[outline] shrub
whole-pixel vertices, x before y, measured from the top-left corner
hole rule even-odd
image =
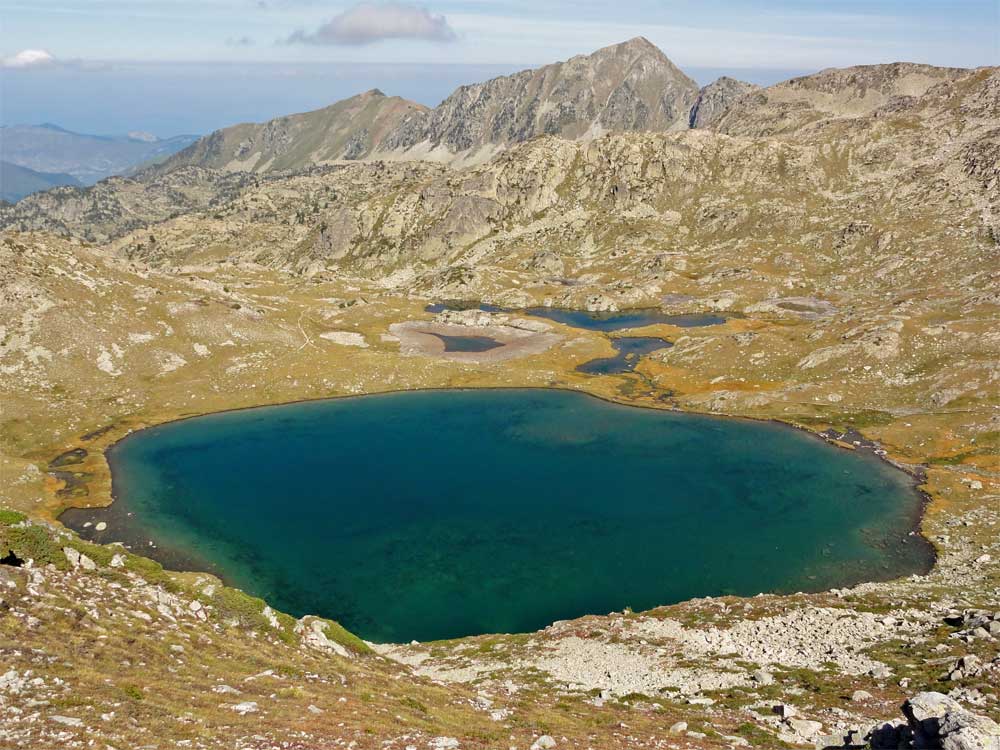
[[[23,514],[16,511],[5,509],[0,509],[0,526],[8,526],[20,523],[26,520],[26,516]]]
[[[371,654],[372,650],[362,639],[347,630],[335,621],[329,620],[325,620],[326,626],[324,631],[327,638],[358,654]]]
[[[0,551],[4,556],[11,551],[19,558],[23,560],[32,559],[37,565],[52,564],[64,569],[68,566],[68,562],[60,547],[56,544],[47,530],[40,526],[31,525],[20,527],[7,527],[0,531]]]
[[[92,559],[98,566],[107,567],[110,563],[115,553],[110,548],[75,539],[64,545],[74,549]]]
[[[263,614],[265,603],[262,599],[251,596],[239,590],[227,587],[221,587],[213,595],[209,601],[216,609],[219,615],[225,620],[234,621],[241,626],[262,631],[270,627],[269,623]]]
[[[125,569],[138,575],[150,583],[157,584],[167,584],[170,580],[168,576],[161,565],[153,560],[135,555],[127,554],[125,564]]]

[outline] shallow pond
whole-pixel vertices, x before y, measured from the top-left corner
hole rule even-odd
[[[534,307],[522,309],[505,308],[485,303],[454,301],[429,304],[425,308],[425,312],[438,313],[448,310],[461,310],[476,309],[488,312],[515,313],[539,317],[577,328],[607,332],[658,324],[665,324],[686,328],[718,325],[726,322],[726,318],[720,315],[708,313],[668,314],[657,308],[635,309],[612,312],[598,312],[550,307]]]
[[[611,340],[611,344],[618,352],[616,356],[590,360],[578,366],[576,371],[598,375],[622,373],[633,371],[643,355],[665,348],[671,347],[672,343],[664,339],[656,337],[619,337]]]
[[[139,431],[109,450],[116,502],[106,510],[65,512],[61,520],[97,541],[119,540],[172,566],[203,568],[293,614],[316,613],[336,619],[363,637],[379,641],[429,640],[477,633],[529,631],[561,619],[631,607],[638,610],[697,596],[819,589],[927,571],[933,555],[926,541],[913,533],[922,505],[909,477],[870,455],[838,449],[802,432],[780,425],[625,407],[569,391],[511,389],[408,392],[311,402],[209,415]],[[101,533],[83,523],[107,522]]]
[[[482,352],[491,350],[503,346],[503,343],[491,337],[470,335],[464,336],[433,333],[429,335],[437,336],[443,343],[445,352]]]

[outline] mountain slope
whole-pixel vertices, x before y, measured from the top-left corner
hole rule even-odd
[[[183,214],[211,207],[221,200],[231,200],[244,187],[255,183],[258,178],[244,173],[232,174],[192,167],[175,169],[166,174],[141,181],[125,177],[110,177],[89,188],[63,186],[28,196],[13,206],[0,206],[0,227],[6,230],[23,231],[44,230],[73,235],[89,241],[100,241]]]
[[[162,140],[144,133],[133,133],[123,136],[104,136],[75,133],[51,124],[34,126],[18,126],[0,127],[0,152],[4,161],[42,173],[67,173],[83,184],[92,184],[108,176],[124,173],[135,166],[164,158],[181,150],[197,140],[197,136],[183,135]]]
[[[951,83],[970,74],[970,70],[909,63],[895,63],[825,70],[813,75],[795,78],[758,91],[754,95],[742,97],[713,124],[716,130],[733,135],[763,136],[789,134],[820,127],[831,121],[865,117],[883,110],[887,112],[896,111],[915,105],[936,86]]]
[[[434,110],[409,118],[380,145],[380,152],[411,151],[433,153],[436,158],[447,161],[457,154],[466,155],[466,161],[480,161],[502,147],[541,135],[556,135],[573,140],[610,131],[663,131],[687,127],[687,115],[698,94],[698,85],[673,64],[656,46],[640,36],[631,40],[565,61],[459,88]]]
[[[319,110],[282,117],[260,124],[246,123],[219,130],[201,139],[154,170],[160,174],[181,166],[197,166],[228,171],[250,171],[259,172],[295,170],[339,160],[355,160],[367,156],[375,145],[405,117],[424,113],[426,107],[397,97],[387,97],[380,90],[374,89]]]
[[[576,139],[612,131],[663,131],[687,127],[688,113],[698,94],[698,85],[675,66],[659,49],[641,37],[584,56],[459,88],[434,110],[373,90],[315,111],[282,117],[260,124],[242,124],[214,132],[153,170],[157,175],[181,166],[195,166],[232,171],[274,172],[299,170],[335,161],[373,158],[397,160],[428,159],[450,163],[481,162],[507,146],[544,134]]]
[[[25,167],[0,160],[0,200],[15,203],[21,199],[33,193],[47,190],[59,186],[81,186],[76,178],[68,174],[38,172]]]

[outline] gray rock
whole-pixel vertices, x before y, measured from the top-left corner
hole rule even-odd
[[[969,654],[960,658],[957,666],[967,675],[975,675],[979,673],[982,667],[980,659],[974,654]]]
[[[54,722],[73,727],[83,727],[83,722],[80,718],[58,715],[54,715],[49,718]]]
[[[259,710],[257,702],[251,701],[246,701],[230,706],[231,710],[242,715],[246,715],[250,713],[255,713]]]
[[[1000,725],[988,718],[976,715],[948,696],[934,692],[925,692],[910,698],[903,706],[903,712],[907,719],[913,734],[913,746],[917,748],[939,748],[946,750],[1000,750]]]
[[[531,750],[550,750],[556,747],[556,742],[550,735],[541,735],[531,746]]]
[[[755,682],[762,685],[771,685],[775,682],[773,675],[765,670],[759,669],[751,673],[751,679]]]
[[[817,736],[822,729],[823,726],[821,722],[811,720],[796,718],[790,718],[784,723],[798,735],[808,740]]]
[[[689,123],[691,128],[708,128],[724,115],[738,98],[761,88],[754,84],[723,76],[700,90],[698,97],[690,112]]]
[[[778,704],[772,707],[772,712],[783,720],[787,720],[798,715],[798,711],[795,707],[788,704]]]
[[[1000,750],[1000,725],[988,718],[974,714],[965,710],[948,712],[940,723],[939,728],[942,750]]]

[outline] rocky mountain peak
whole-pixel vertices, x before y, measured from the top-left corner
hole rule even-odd
[[[759,90],[759,86],[727,76],[722,76],[712,83],[702,88],[696,101],[691,110],[689,123],[691,128],[704,128],[709,127],[717,121],[731,108],[734,103],[746,94]]]
[[[570,139],[588,138],[609,131],[662,131],[687,127],[688,111],[698,95],[697,84],[677,68],[662,51],[642,36],[564,61],[459,88],[434,110],[421,117],[409,118],[381,144],[381,151],[429,155],[440,160],[478,162],[500,149],[540,135],[555,135]]]
[[[588,55],[579,55],[571,59],[577,59],[590,60],[598,63],[614,59],[625,60],[633,64],[644,62],[651,63],[670,68],[685,78],[689,79],[670,59],[660,48],[644,37],[638,36],[623,42],[602,48]]]

